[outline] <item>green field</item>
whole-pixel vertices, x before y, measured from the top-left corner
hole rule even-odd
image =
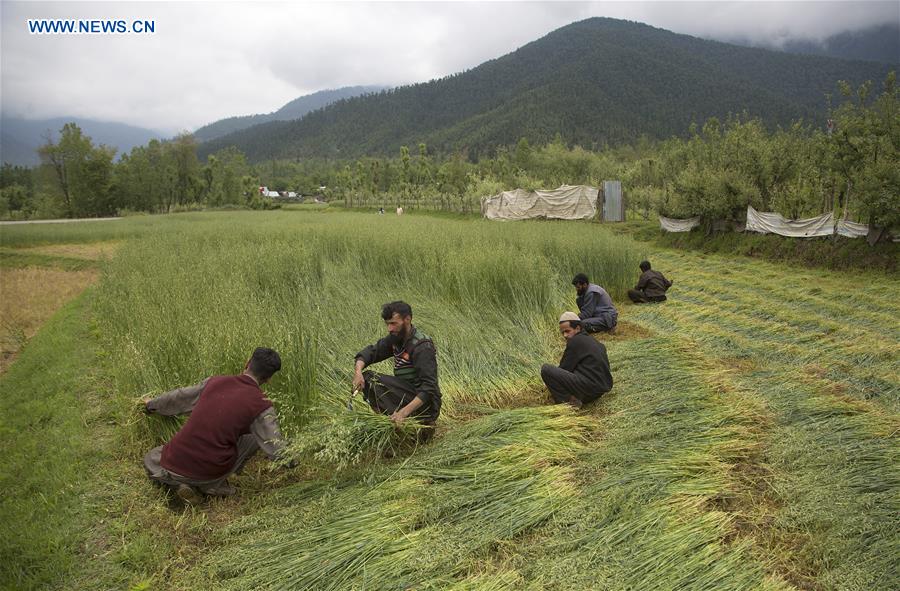
[[[803,269],[748,259],[654,248],[594,224],[566,222],[491,223],[480,220],[300,210],[150,216],[111,222],[9,228],[0,233],[0,268],[56,263],[21,251],[42,244],[123,241],[112,259],[89,263],[102,272],[99,282],[53,317],[0,379],[1,587],[29,589],[773,589],[900,589],[900,440],[900,306],[895,275]],[[279,349],[285,366],[268,387],[289,438],[329,437],[329,453],[308,456],[292,471],[257,460],[235,480],[240,494],[196,508],[173,507],[144,477],[140,456],[178,426],[136,413],[134,400],[217,373],[236,373],[254,346]],[[343,410],[356,351],[383,333],[379,305],[395,298],[412,303],[415,323],[436,340],[445,403],[438,435],[431,444],[387,458],[352,447],[354,415]],[[612,392],[580,412],[549,406],[537,372],[542,362],[557,362],[563,345],[555,326],[560,311],[575,307],[571,276],[580,270],[609,289],[620,308],[620,332],[604,336],[616,384]],[[644,256],[675,282],[668,303],[644,307],[623,303]]]

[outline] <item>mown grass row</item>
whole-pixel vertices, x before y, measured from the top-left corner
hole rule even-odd
[[[817,309],[809,303],[792,275],[769,265],[737,262],[751,272],[730,274],[724,283],[712,281],[723,268],[737,265],[720,257],[658,256],[661,265],[681,265],[669,304],[639,310],[635,320],[662,331],[677,325],[680,334],[700,353],[733,370],[733,385],[762,399],[771,417],[761,454],[756,459],[760,502],[746,505],[743,519],[754,534],[758,553],[773,557],[775,571],[800,588],[845,589],[897,588],[900,578],[895,559],[900,542],[894,523],[900,511],[900,442],[897,437],[900,348],[890,328],[881,331],[877,319],[897,316],[886,278],[873,291],[868,284],[852,286],[835,274],[821,272],[813,296],[832,303]],[[833,314],[841,300],[847,301],[836,318]],[[823,331],[823,327],[838,325],[839,330]],[[858,299],[868,303],[854,308]]]
[[[787,589],[790,585],[770,571],[768,557],[755,553],[751,539],[739,536],[739,515],[735,512],[736,500],[747,494],[738,469],[758,454],[764,411],[755,399],[734,391],[721,391],[711,382],[717,368],[707,366],[676,338],[655,335],[649,339],[610,343],[617,384],[613,394],[605,396],[595,413],[599,421],[596,429],[600,436],[578,462],[579,504],[570,507],[519,551],[516,561],[519,571],[534,589]]]
[[[710,345],[731,353],[735,357],[744,357],[777,363],[791,360],[798,375],[825,372],[848,387],[848,391],[863,399],[871,399],[888,408],[897,409],[900,404],[897,376],[900,368],[896,347],[893,343],[851,330],[825,335],[816,330],[804,332],[797,327],[749,311],[743,311],[740,304],[733,302],[731,306],[722,306],[722,297],[699,297],[674,314],[681,324],[693,326],[693,333]]]
[[[277,495],[280,506],[234,523],[221,534],[222,546],[209,555],[205,565],[195,574],[203,586],[242,589],[397,589],[506,588],[508,583],[521,581],[514,573],[504,573],[499,578],[482,576],[475,565],[496,547],[551,518],[566,505],[578,502],[571,469],[564,466],[582,449],[586,420],[573,415],[565,406],[499,411],[457,427],[440,441],[408,459],[361,472],[341,483],[301,484],[283,489]]]
[[[900,442],[897,437],[898,417],[849,397],[834,394],[825,383],[801,383],[790,370],[782,367],[775,370],[758,370],[741,377],[743,386],[764,392],[777,418],[771,432],[766,457],[772,473],[770,484],[774,507],[754,515],[753,519],[760,524],[761,538],[799,585],[830,589],[897,589],[900,579],[896,558],[900,540],[895,525],[900,509]]]
[[[723,290],[731,296],[752,295],[763,305],[770,301],[785,305],[783,309],[790,316],[800,310],[838,322],[867,327],[879,332],[886,331],[895,339],[900,337],[893,315],[893,290],[897,281],[888,276],[871,273],[849,272],[838,273],[804,268],[785,267],[744,258],[680,253],[668,251],[660,254],[659,263],[671,269],[671,274],[678,274],[683,265],[687,266],[691,280],[685,287],[689,289],[703,287],[712,290]]]
[[[735,357],[744,356],[767,362],[791,362],[799,375],[826,375],[844,388],[849,395],[871,400],[895,413],[900,409],[900,334],[897,329],[895,305],[890,294],[895,290],[885,278],[856,286],[837,280],[834,274],[820,273],[816,295],[804,296],[802,289],[792,284],[794,277],[760,283],[758,276],[778,272],[758,264],[756,273],[750,270],[722,281],[715,280],[721,267],[735,265],[722,259],[704,258],[702,269],[692,268],[691,272],[681,277],[673,296],[680,305],[666,308],[665,316],[645,316],[648,321],[659,326],[675,323],[689,329],[693,335]],[[828,301],[843,300],[845,304],[828,306],[816,304],[815,299]],[[674,260],[660,259],[677,270],[681,257]],[[865,292],[866,304],[855,304]],[[791,283],[791,287],[776,289],[771,284],[785,285]]]

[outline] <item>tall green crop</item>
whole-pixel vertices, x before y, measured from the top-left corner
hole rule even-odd
[[[461,402],[494,403],[525,385],[538,383],[539,360],[556,361],[562,342],[551,338],[559,312],[575,307],[571,276],[584,271],[619,298],[634,279],[640,256],[634,243],[591,224],[540,222],[515,224],[367,215],[355,213],[245,212],[234,214],[201,214],[164,232],[138,238],[127,243],[105,272],[97,298],[97,310],[116,370],[119,390],[125,397],[155,393],[198,381],[211,374],[238,372],[254,348],[263,345],[280,351],[284,366],[267,388],[282,415],[285,430],[291,435],[303,426],[308,410],[323,393],[339,397],[348,391],[355,352],[386,333],[380,315],[380,304],[401,298],[413,305],[414,323],[435,340],[438,352],[441,384],[448,413]]]

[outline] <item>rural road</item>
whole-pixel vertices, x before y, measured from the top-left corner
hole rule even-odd
[[[90,218],[68,219],[33,220],[13,221],[0,221],[0,225],[38,224],[47,223],[60,223],[83,222],[108,221],[123,219],[119,217],[107,217],[103,218]]]

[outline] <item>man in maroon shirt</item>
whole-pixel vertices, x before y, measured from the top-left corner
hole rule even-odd
[[[281,368],[280,356],[273,349],[257,348],[246,365],[243,373],[235,376],[213,376],[196,385],[177,389],[145,402],[145,412],[168,416],[191,414],[186,423],[167,444],[152,449],[144,458],[144,465],[151,480],[170,487],[186,502],[195,503],[201,500],[200,494],[226,496],[233,494],[235,489],[227,482],[227,477],[239,470],[260,448],[273,460],[284,446],[273,405],[260,388]]]

